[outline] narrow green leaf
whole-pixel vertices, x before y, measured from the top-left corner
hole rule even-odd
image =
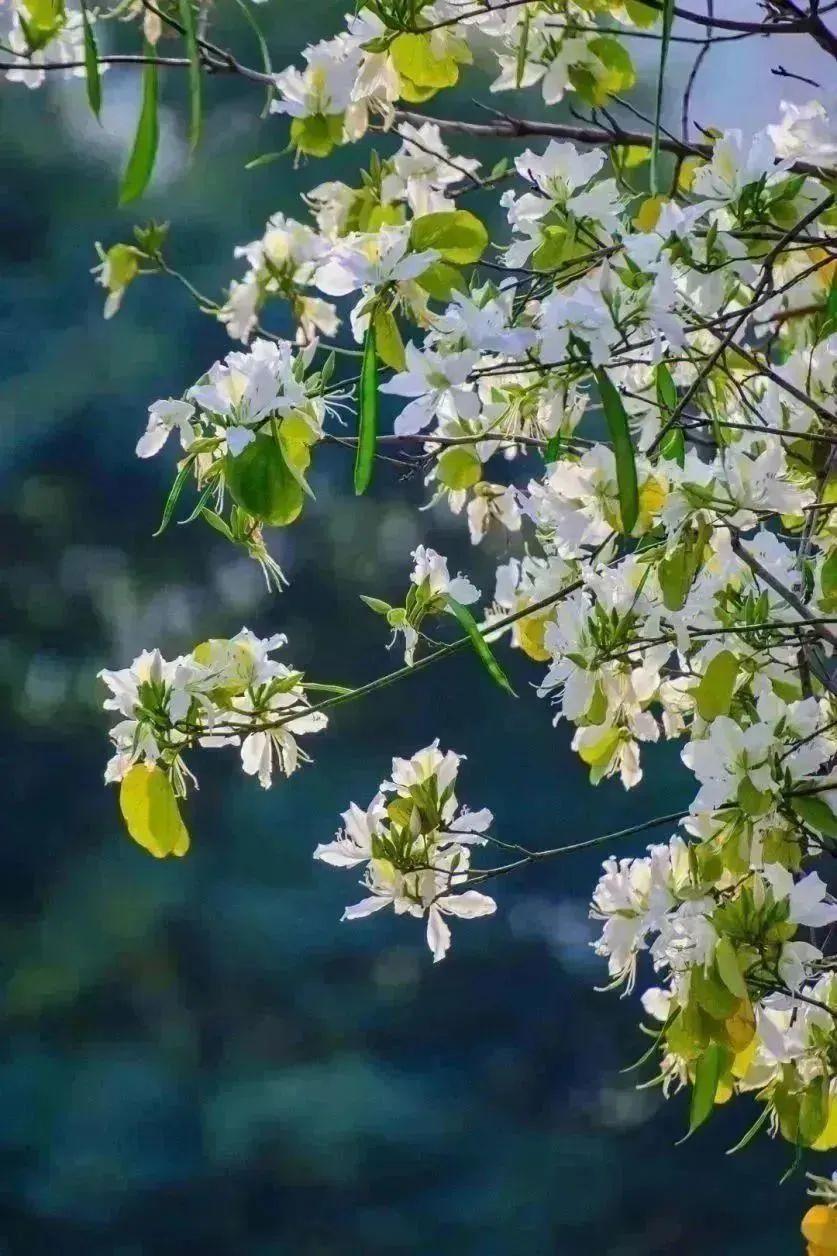
[[[615,455],[623,534],[630,534],[635,526],[639,512],[639,498],[635,457],[627,416],[621,397],[605,371],[600,368],[596,371],[602,402]]]
[[[303,688],[315,692],[320,692],[341,695],[349,695],[355,691],[350,687],[334,684],[315,682],[303,682]]]
[[[88,16],[87,7],[83,0],[81,6],[83,26],[84,52],[87,98],[92,112],[98,120],[100,117],[102,98],[98,59],[98,52],[94,32]]]
[[[214,483],[209,483],[205,488],[198,499],[195,506],[188,516],[178,521],[178,526],[184,526],[189,524],[198,518],[216,487]]]
[[[521,25],[520,36],[516,58],[516,66],[515,85],[518,90],[522,87],[528,50],[530,15],[529,7],[525,7]]]
[[[495,683],[513,697],[517,696],[507,677],[495,658],[470,611],[449,595],[446,595],[447,605],[468,636],[478,656]]]
[[[659,190],[659,146],[663,107],[665,74],[674,15],[674,0],[663,0],[662,27],[655,107],[655,117],[650,160],[650,187],[652,195],[657,195]]]
[[[287,154],[288,148],[280,151],[275,151],[262,154],[252,159],[245,164],[244,169],[249,170],[255,169],[272,163],[278,160]]]
[[[210,526],[231,542],[235,542],[235,537],[232,531],[224,520],[214,511],[205,506],[200,509],[201,518],[202,516]]]
[[[270,111],[270,107],[276,91],[273,81],[273,68],[268,46],[260,27],[245,0],[235,0],[254,33],[258,45],[264,73],[270,77],[271,81],[267,88],[265,102],[262,110],[261,117],[266,118]]]
[[[746,1148],[768,1120],[770,1115],[770,1109],[766,1104],[756,1120],[749,1128],[742,1138],[733,1147],[729,1148],[725,1154],[730,1155],[734,1154]]]
[[[358,421],[358,440],[354,471],[354,490],[356,495],[364,495],[372,479],[377,439],[378,417],[378,364],[375,333],[375,321],[372,317],[365,335],[358,396],[359,400]]]
[[[675,410],[677,403],[677,389],[670,371],[668,367],[664,362],[660,362],[655,369],[655,386],[658,403],[667,413],[667,417]]]
[[[192,469],[191,460],[187,460],[178,472],[165,503],[160,524],[153,534],[154,537],[158,537],[164,532],[170,521],[176,505]]]
[[[158,74],[156,64],[149,62],[144,66],[141,109],[133,146],[123,177],[119,198],[119,205],[128,204],[141,196],[148,184],[152,174],[156,157],[159,137],[158,108]],[[154,56],[154,49],[146,43],[146,55]]]
[[[686,1138],[690,1137],[711,1115],[714,1105],[718,1085],[728,1054],[727,1050],[719,1044],[711,1043],[697,1060],[691,1098],[689,1127]]]
[[[556,432],[548,441],[544,449],[543,458],[545,464],[553,463],[558,460],[561,452],[562,438],[560,432]]]
[[[189,61],[189,72],[188,76],[189,86],[190,108],[189,141],[192,152],[196,149],[200,139],[202,124],[202,69],[195,17],[195,12],[191,0],[179,0],[179,7],[181,23],[184,29],[184,41]]]

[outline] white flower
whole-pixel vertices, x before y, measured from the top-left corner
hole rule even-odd
[[[313,284],[327,295],[344,296],[356,290],[368,287],[378,289],[392,282],[411,280],[422,274],[439,255],[433,249],[409,253],[410,227],[385,227],[372,234],[355,233],[338,241],[313,273]]]
[[[424,587],[428,593],[435,597],[448,595],[465,606],[478,600],[481,592],[468,580],[460,574],[452,580],[449,574],[446,559],[430,548],[419,546],[412,554],[414,561],[414,568],[410,576],[411,582],[418,587]]]
[[[812,872],[796,881],[786,868],[776,863],[764,866],[763,875],[770,885],[777,900],[787,899],[790,922],[814,928],[830,925],[837,919],[837,905],[826,902],[827,887],[821,878]]]
[[[163,446],[174,427],[179,430],[181,444],[185,450],[195,438],[195,432],[192,420],[195,416],[195,409],[191,402],[173,399],[156,401],[149,408],[149,418],[145,433],[136,444],[136,453],[138,457],[147,458],[156,454]]]
[[[478,359],[477,353],[471,350],[445,355],[440,354],[428,349],[421,353],[411,342],[406,348],[406,369],[381,385],[380,392],[416,399],[408,404],[396,419],[394,430],[397,435],[415,434],[428,426],[435,417],[446,420],[474,420],[479,413],[480,403],[477,394],[467,386],[467,380]]]
[[[692,189],[695,194],[715,201],[728,202],[737,200],[746,187],[762,179],[783,172],[789,162],[776,163],[776,151],[773,139],[767,131],[758,132],[752,136],[745,137],[741,130],[732,129],[725,132],[713,145],[711,162],[697,170],[694,177]]]
[[[833,166],[837,160],[837,97],[832,96],[826,101],[812,100],[802,105],[781,101],[782,120],[779,124],[768,125],[767,130],[778,154],[781,158],[802,159],[815,165]]]
[[[223,430],[229,452],[235,456],[255,438],[255,429],[271,415],[287,415],[303,406],[306,400],[305,388],[294,373],[294,358],[291,345],[286,341],[275,343],[264,340],[255,340],[249,353],[230,353],[223,363],[217,362],[209,369],[206,383],[193,386],[188,392],[188,397],[203,409],[226,420]]]
[[[761,793],[772,793],[778,789],[772,774],[769,755],[775,741],[774,729],[767,723],[756,723],[745,729],[727,716],[720,715],[710,724],[706,738],[694,738],[684,749],[681,756],[683,761],[696,775],[702,787],[690,806],[692,811],[715,810],[725,802],[735,799],[742,784],[748,780],[754,789]]]

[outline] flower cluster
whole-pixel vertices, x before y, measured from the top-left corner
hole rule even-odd
[[[381,783],[379,791],[365,810],[353,803],[343,815],[344,825],[332,842],[317,846],[313,857],[336,867],[353,868],[366,865],[361,883],[369,895],[345,909],[343,920],[356,920],[391,906],[396,914],[426,918],[426,940],[436,962],[445,957],[452,937],[444,916],[470,919],[491,914],[497,909],[493,899],[475,890],[459,888],[469,883],[471,847],[484,844],[494,817],[486,808],[473,812],[459,806],[455,791],[461,757],[450,751],[441,753],[436,742],[407,759],[393,759],[391,779]]]
[[[116,751],[105,769],[105,781],[120,784],[120,804],[130,835],[157,857],[183,854],[188,847],[188,837],[176,803],[197,780],[182,756],[194,747],[237,746],[243,770],[268,789],[275,769],[287,777],[309,758],[296,738],[323,730],[327,724],[325,712],[311,708],[302,674],[270,656],[287,641],[281,634],[262,640],[245,628],[229,640],[211,639],[198,645],[191,653],[167,662],[157,650],[143,652],[127,669],[99,673],[110,694],[103,707],[122,716],[109,732]]]
[[[464,520],[472,543],[502,557],[482,623],[471,615],[479,590],[429,547],[415,548],[404,606],[364,597],[403,643],[406,667],[332,701],[369,694],[431,658],[468,644],[495,682],[510,688],[496,654],[508,643],[534,664],[532,684],[596,784],[612,778],[633,789],[661,740],[676,741],[695,790],[683,812],[638,827],[682,826],[644,857],[608,858],[591,905],[603,931],[595,946],[614,984],[633,989],[644,958],[659,984],[643,994],[665,1092],[689,1086],[692,1130],[735,1093],[754,1091],[769,1131],[815,1151],[837,1146],[837,967],[830,936],[837,909],[813,863],[837,843],[837,405],[837,126],[830,100],[784,105],[754,133],[708,131],[699,144],[667,138],[677,162],[660,153],[660,125],[639,137],[611,120],[636,77],[619,30],[659,38],[660,5],[541,0],[466,8],[452,0],[375,0],[272,79],[274,114],[289,118],[290,146],[306,161],[379,130],[379,145],[353,184],[329,180],[312,186],[298,221],[280,213],[235,254],[244,265],[219,302],[200,301],[241,345],[179,398],[154,403],[136,453],[148,458],[176,431],[183,453],[164,514],[165,525],[190,477],[199,492],[194,514],[255,556],[275,584],[282,578],[266,551],[261,528],[292,524],[302,512],[314,445],[355,454],[354,492],[366,492],[381,454],[423,477],[429,506]],[[274,645],[243,636],[171,662],[146,654],[127,672],[104,675],[121,716],[109,778],[120,781],[129,831],[156,854],[182,853],[187,841],[176,804],[189,779],[181,753],[195,743],[239,745],[244,769],[268,784],[274,760],[289,773],[301,755],[295,736],[322,728],[329,699],[310,711],[303,678],[266,657]],[[346,910],[348,920],[384,909],[424,918],[435,960],[449,948],[448,916],[485,915],[495,902],[469,886],[562,853],[510,846],[521,858],[474,875],[469,856],[492,821],[488,812],[460,813],[453,791],[460,759],[433,746],[395,767],[366,811],[351,805],[336,841],[317,847],[316,858],[338,866],[363,866],[364,899]],[[491,91],[532,88],[550,106],[569,94],[595,112],[584,129],[501,116],[477,123],[425,118],[408,108],[455,84],[483,49],[497,64]],[[138,273],[179,274],[163,260],[164,230],[153,226],[102,253],[97,273],[112,315]],[[446,132],[523,138],[528,146],[492,169],[448,147]],[[826,1249],[836,1201],[830,1194],[806,1232],[812,1252]],[[289,340],[273,340],[263,327],[277,302],[294,329]],[[495,195],[494,238],[476,211],[484,194]],[[464,634],[441,645],[422,630],[427,620]],[[38,74],[28,8],[26,74]],[[52,41],[72,27],[62,6]],[[332,428],[347,410],[358,425]]]

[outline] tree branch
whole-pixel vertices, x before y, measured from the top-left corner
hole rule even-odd
[[[397,120],[419,125],[429,122],[446,131],[468,135],[478,138],[522,138],[542,136],[567,140],[584,145],[652,147],[653,137],[650,133],[628,131],[621,128],[616,132],[593,126],[585,127],[539,120],[529,120],[502,115],[495,120],[487,123],[441,118],[410,110],[397,109],[394,114]],[[661,134],[659,148],[680,157],[698,156],[710,159],[712,155],[712,145],[681,141]],[[818,177],[837,177],[837,170],[796,161],[790,168],[793,172]]]

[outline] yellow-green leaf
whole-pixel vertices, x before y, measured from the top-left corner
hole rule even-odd
[[[98,120],[100,116],[102,99],[98,59],[98,52],[94,32],[90,22],[86,3],[82,2],[81,8],[83,25],[84,57],[87,97],[91,110]]]
[[[708,1118],[713,1110],[718,1085],[730,1053],[718,1043],[711,1043],[697,1060],[691,1098],[689,1128],[687,1137],[694,1133]]]
[[[441,301],[448,301],[453,291],[467,292],[467,285],[461,272],[453,266],[443,261],[439,260],[431,263],[425,271],[416,279],[416,283],[434,299]]]
[[[405,367],[405,354],[403,342],[393,313],[382,305],[377,305],[373,317],[375,333],[375,341],[377,354],[381,361],[396,371],[403,371]]]
[[[417,251],[435,249],[444,261],[462,264],[477,263],[488,243],[488,234],[483,222],[466,209],[428,214],[413,220],[410,238],[411,247]]]
[[[739,965],[736,951],[731,941],[726,935],[722,935],[717,942],[715,954],[715,963],[720,977],[729,991],[740,999],[747,998],[747,988]]]
[[[722,715],[728,715],[738,673],[739,666],[737,657],[730,651],[723,650],[714,656],[708,665],[695,692],[695,700],[698,711],[702,718],[708,722]]]
[[[158,109],[158,82],[157,65],[149,60],[143,71],[141,108],[132,150],[123,175],[119,198],[120,205],[128,204],[141,196],[150,181],[156,158],[159,136]],[[145,50],[147,56],[154,57],[154,49],[146,43]]]
[[[194,151],[199,142],[202,124],[202,69],[195,17],[192,0],[179,0],[180,21],[183,27],[185,48],[189,59],[189,75],[190,116],[189,135],[190,148]]]
[[[362,495],[368,488],[372,478],[377,442],[379,397],[378,390],[378,365],[375,322],[374,317],[370,322],[365,335],[358,396],[358,440],[354,470],[354,490],[356,495]]]
[[[482,464],[474,448],[470,446],[456,446],[444,450],[437,462],[437,477],[439,482],[454,491],[461,491],[474,486],[482,477]]]
[[[121,782],[120,791],[120,809],[130,835],[135,841],[158,859],[171,855],[182,856],[188,850],[190,838],[182,819],[171,782],[163,770],[156,765],[138,763],[131,767]]]
[[[621,397],[605,371],[600,368],[596,372],[603,407],[615,455],[622,530],[623,534],[630,534],[635,526],[639,512],[639,498],[634,448],[631,438],[627,415]]]

